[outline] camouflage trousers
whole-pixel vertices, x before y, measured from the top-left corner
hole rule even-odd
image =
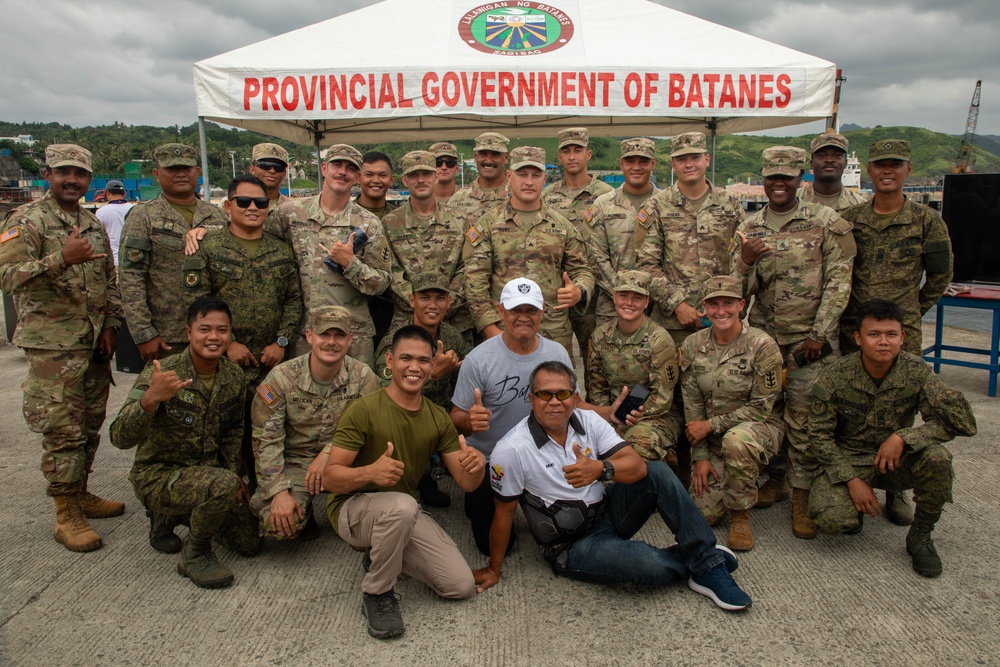
[[[42,434],[43,451],[40,468],[48,483],[47,493],[51,496],[74,494],[84,490],[100,441],[100,430],[105,418],[109,389],[112,380],[110,363],[93,363],[91,350],[52,350],[24,349],[28,365],[28,376],[22,385],[23,395],[23,414],[30,431]]]
[[[568,322],[562,327],[555,327],[543,321],[542,325],[539,330],[539,334],[546,338],[562,345],[566,350],[571,359],[573,359],[573,346],[572,342],[573,336],[573,331]],[[586,356],[587,350],[581,348],[581,356]]]
[[[673,453],[683,427],[683,418],[678,406],[674,405],[668,413],[650,418],[644,418],[637,424],[624,431],[623,439],[631,445],[644,461],[666,461],[669,453]],[[619,428],[619,434],[623,433]]]
[[[292,483],[292,487],[288,490],[292,497],[303,508],[303,514],[301,520],[298,515],[293,515],[294,529],[294,535],[286,536],[278,533],[271,528],[270,506],[271,498],[264,499],[259,490],[251,497],[250,509],[259,519],[259,534],[263,537],[270,537],[276,539],[295,539],[313,514],[312,502],[313,496],[305,489],[305,477],[309,464],[300,465],[286,459],[285,466],[285,474]]]
[[[852,465],[854,474],[873,488],[900,491],[912,488],[916,509],[935,515],[940,514],[946,502],[952,502],[953,469],[951,453],[944,445],[934,444],[915,452],[904,453],[895,471],[881,473],[874,464]],[[832,483],[827,475],[821,474],[813,482],[809,496],[809,514],[819,530],[825,533],[839,533],[858,527],[858,512],[851,497],[847,483]]]
[[[570,325],[573,333],[576,337],[581,355],[583,360],[586,397],[590,398],[591,390],[589,379],[589,354],[590,340],[597,325],[596,313],[597,299],[592,297],[588,309],[584,312],[575,311],[571,309],[569,316]],[[572,351],[569,352],[572,359]]]
[[[225,547],[243,556],[254,556],[260,551],[261,539],[258,533],[257,520],[246,505],[238,504],[237,495],[242,486],[242,480],[234,473],[221,467],[203,466],[192,466],[163,473],[153,483],[135,484],[137,495],[147,508],[154,512],[169,515],[190,515],[190,532],[194,537],[202,539],[214,538]],[[140,490],[146,490],[143,496]]]
[[[721,437],[716,434],[709,435],[708,449],[709,455],[708,461],[712,464],[716,477],[709,476],[707,488],[700,497],[692,492],[693,501],[708,523],[714,525],[730,510],[743,510],[752,508],[757,503],[758,491],[756,481],[761,469],[778,450],[784,434],[781,425],[770,422],[744,422],[731,427]]]
[[[792,352],[801,345],[801,341],[793,344],[780,346],[786,371],[784,401],[784,416],[787,445],[787,464],[789,483],[793,488],[808,489],[821,470],[818,460],[811,453],[808,435],[808,419],[812,398],[812,389],[821,371],[841,356],[837,349],[826,356],[802,368],[795,362]],[[783,463],[783,457],[779,456],[776,465]]]

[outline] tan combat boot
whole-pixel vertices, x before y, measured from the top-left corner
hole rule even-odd
[[[752,549],[754,545],[754,538],[750,524],[750,514],[749,510],[736,510],[728,509],[729,526],[728,547],[734,551],[748,551]]]
[[[96,495],[88,491],[85,486],[84,490],[77,495],[80,506],[86,518],[108,518],[123,515],[125,510],[125,506],[122,502],[103,499]]]
[[[79,503],[78,496],[74,495],[59,495],[53,497],[57,510],[57,514],[54,535],[55,539],[62,544],[69,550],[76,552],[86,552],[96,550],[102,546],[102,540],[90,526],[85,517]]]
[[[817,528],[813,521],[809,518],[808,511],[808,506],[809,490],[794,488],[792,492],[793,518],[793,535],[798,538],[803,539],[812,539],[816,537],[817,533]]]
[[[785,471],[770,472],[767,482],[758,489],[758,499],[755,508],[766,508],[778,502],[789,499],[789,488]]]

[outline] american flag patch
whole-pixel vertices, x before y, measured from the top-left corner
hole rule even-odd
[[[649,216],[649,215],[645,209],[641,209],[637,215],[637,220],[641,223],[645,223]]]
[[[479,234],[474,227],[470,227],[466,234],[466,235],[470,242],[474,243],[479,239]]]
[[[8,241],[18,237],[20,234],[19,227],[14,227],[4,232],[0,237],[0,243],[4,243]]]
[[[266,404],[270,405],[277,399],[276,395],[268,384],[262,383],[258,389],[258,393],[260,397],[264,400]]]

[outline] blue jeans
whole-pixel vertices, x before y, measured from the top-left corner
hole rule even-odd
[[[552,563],[555,574],[583,581],[607,584],[629,584],[641,587],[659,586],[679,578],[685,579],[691,574],[702,574],[724,562],[722,555],[716,548],[715,535],[679,480],[665,463],[658,461],[647,463],[647,477],[633,484],[613,484],[608,487],[605,499],[606,506],[604,516],[596,526]],[[677,540],[677,544],[667,548],[658,548],[644,542],[630,539],[646,522],[657,511]]]

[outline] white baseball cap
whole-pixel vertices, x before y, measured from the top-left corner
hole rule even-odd
[[[544,306],[544,299],[539,285],[533,280],[522,277],[518,277],[508,282],[503,288],[500,301],[505,309],[510,310],[521,305],[530,305],[542,310]]]

